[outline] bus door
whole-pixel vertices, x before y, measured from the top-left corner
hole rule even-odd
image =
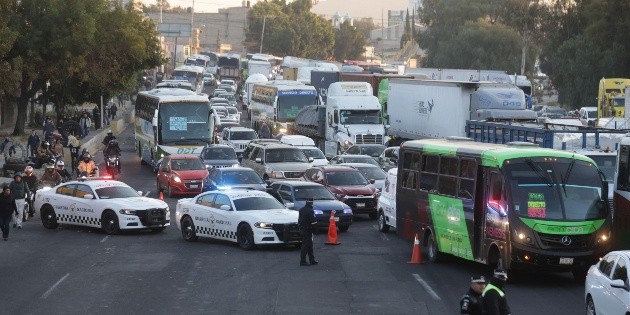
[[[619,157],[617,173],[617,177],[615,183],[615,189],[613,199],[614,206],[613,217],[613,238],[615,248],[622,249],[626,249],[630,247],[630,144],[625,144],[622,142],[619,149]]]
[[[485,225],[485,206],[486,202],[485,195],[485,188],[486,168],[479,166],[478,165],[476,173],[474,200],[473,227],[473,241],[472,241],[474,260],[483,259],[483,239],[484,241],[483,233]]]
[[[505,196],[503,177],[497,168],[486,168],[484,177],[485,181],[484,213],[483,226],[483,235],[479,240],[482,253],[486,252],[493,243],[504,245],[508,235],[508,227],[507,200]],[[507,247],[501,246],[505,249]]]

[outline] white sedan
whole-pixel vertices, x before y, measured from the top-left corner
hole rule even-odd
[[[268,193],[252,190],[229,190],[225,191],[214,191],[203,193],[194,198],[184,199],[179,200],[176,207],[176,220],[185,241],[195,241],[199,237],[211,238],[236,242],[242,249],[249,250],[254,248],[258,245],[273,244],[299,244],[301,240],[298,225],[298,212],[288,209]]]
[[[597,314],[604,315],[628,314],[630,311],[630,286],[628,270],[630,263],[630,250],[614,251],[609,253],[605,256],[596,264],[590,267],[586,277],[585,288],[586,314],[593,315]]]
[[[124,183],[112,180],[89,180],[85,181],[75,181],[64,183],[52,188],[45,188],[37,191],[34,203],[34,208],[40,211],[43,227],[54,230],[60,224],[87,226],[100,228],[108,234],[115,234],[124,229],[151,229],[160,232],[170,225],[170,214],[168,205],[164,201],[141,196],[141,192],[136,191]]]

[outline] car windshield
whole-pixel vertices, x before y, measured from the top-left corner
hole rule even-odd
[[[587,114],[589,119],[592,119],[597,118],[597,111],[588,111]]]
[[[309,186],[301,187],[303,186],[298,186],[294,188],[294,195],[296,200],[305,200],[311,198],[315,200],[335,200],[335,198],[330,191],[328,191],[325,187],[321,186]]]
[[[541,159],[520,159],[511,161],[506,167],[507,181],[511,199],[511,208],[518,215],[524,217],[545,220],[576,221],[590,220],[603,218],[608,215],[607,205],[602,198],[602,184],[600,176],[595,165],[583,161],[559,158],[552,161],[547,161]]]
[[[386,173],[378,167],[357,167],[358,170],[363,174],[366,179],[383,180],[386,178]]]
[[[367,155],[372,157],[376,157],[380,156],[383,151],[384,151],[386,147],[384,146],[360,146],[360,151],[362,155]]]
[[[265,210],[282,209],[286,209],[279,201],[272,197],[246,197],[233,200],[236,211],[258,211]]]
[[[563,115],[565,114],[565,110],[559,107],[548,107],[547,112],[554,114],[558,114]]]
[[[267,149],[265,152],[265,162],[268,163],[293,162],[302,162],[307,163],[307,159],[303,152],[297,148],[285,149]]]
[[[236,170],[234,171],[224,171],[222,174],[222,185],[230,185],[251,184],[262,184],[264,183],[260,176],[256,172],[252,170]]]
[[[227,110],[229,114],[233,115],[238,114],[238,109],[237,111],[236,107],[230,106],[231,107],[226,107]]]
[[[230,140],[252,140],[257,139],[257,136],[254,130],[251,131],[235,131],[231,133]]]
[[[109,199],[126,198],[139,197],[140,196],[137,191],[136,191],[130,187],[126,186],[111,186],[109,187],[97,188],[95,191],[97,195],[100,199]]]
[[[204,150],[202,158],[205,160],[236,160],[237,158],[234,150],[230,147],[211,147]]]
[[[322,151],[316,148],[301,148],[302,152],[306,155],[307,158],[320,159],[325,159],[325,155],[322,152]]]
[[[218,89],[213,92],[213,97],[217,97],[222,94],[227,92],[223,89]]]
[[[226,128],[235,127],[237,127],[241,126],[237,123],[229,122],[222,122],[221,125],[217,126],[217,131],[221,132],[222,131]]]
[[[236,99],[234,95],[233,94],[229,94],[225,93],[227,94],[219,94],[218,97],[224,98],[230,101],[236,101]]]
[[[340,110],[340,124],[380,124],[380,110]]]
[[[616,155],[591,155],[585,154],[595,161],[600,170],[604,173],[607,182],[612,183],[614,182],[615,174],[616,163],[617,159]]]
[[[207,101],[197,103],[164,103],[160,105],[158,125],[159,144],[177,144],[185,142],[181,144],[187,144],[203,142],[207,143],[211,143],[210,133],[212,122],[209,118],[210,114]]]
[[[368,185],[368,183],[364,176],[358,171],[344,171],[340,172],[332,172],[326,173],[326,181],[329,185],[338,186],[347,186],[364,185]]]
[[[378,162],[376,162],[373,158],[369,157],[360,157],[344,156],[343,158],[343,162],[341,163],[366,163],[371,164],[377,166],[379,166]]]
[[[227,116],[227,109],[223,108],[221,108],[213,107],[213,108],[219,115],[223,115],[224,117]]]
[[[196,158],[189,158],[187,159],[177,159],[171,160],[171,166],[172,170],[176,171],[180,170],[204,170],[205,168],[200,159]]]

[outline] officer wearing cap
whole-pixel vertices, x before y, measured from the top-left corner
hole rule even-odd
[[[504,270],[496,269],[494,273],[493,277],[489,284],[487,284],[482,294],[483,308],[486,315],[509,315],[511,314],[503,288],[508,279],[507,274]]]
[[[462,298],[460,302],[460,314],[464,314],[479,315],[483,314],[482,293],[486,285],[486,279],[482,276],[472,276],[471,279],[471,283],[470,287],[468,291]]]
[[[313,250],[313,243],[312,239],[313,235],[313,225],[316,224],[313,207],[313,199],[309,197],[306,201],[306,205],[299,210],[299,214],[298,223],[302,237],[301,251],[301,255],[300,266],[307,266],[309,265],[306,261],[306,257],[308,253],[310,265],[314,265],[319,263],[315,260]]]

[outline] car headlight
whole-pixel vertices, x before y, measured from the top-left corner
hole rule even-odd
[[[381,191],[377,189],[377,190],[374,195],[375,198],[379,198],[381,194]]]
[[[597,239],[597,243],[606,243],[610,238],[610,232],[608,231],[609,232],[604,232],[598,235]]]
[[[173,177],[173,181],[177,183],[181,183],[181,178],[177,177],[179,176],[174,175]]]
[[[337,199],[341,199],[345,198],[346,195],[344,194],[338,194],[336,193],[334,194]]]
[[[286,128],[280,128],[279,131],[280,133],[284,133],[288,131],[287,130]]]
[[[205,164],[206,169],[207,168],[211,168],[211,165],[209,164]]]
[[[344,214],[352,214],[352,210],[349,208],[344,208],[343,211]]]
[[[270,175],[270,177],[275,178],[285,178],[284,173],[279,171],[272,171]]]
[[[319,215],[323,214],[323,211],[321,210],[313,210],[313,211],[315,215]]]
[[[534,241],[532,237],[525,231],[522,231],[514,230],[514,240],[520,243],[528,245],[534,245]]]
[[[130,209],[122,209],[118,212],[125,215],[134,215],[136,214],[136,210]]]
[[[260,222],[256,222],[254,225],[255,227],[260,228],[267,229],[271,229],[273,228],[273,224],[272,223]]]
[[[164,156],[163,152],[162,154],[161,152],[160,157],[163,158]]]
[[[230,166],[232,167],[237,167],[240,165],[237,163],[235,163]]]
[[[165,210],[168,214],[170,212],[170,208],[167,206],[165,209]]]
[[[345,147],[349,147],[353,145],[352,142],[348,141],[350,140],[346,140],[343,142],[343,146]]]

